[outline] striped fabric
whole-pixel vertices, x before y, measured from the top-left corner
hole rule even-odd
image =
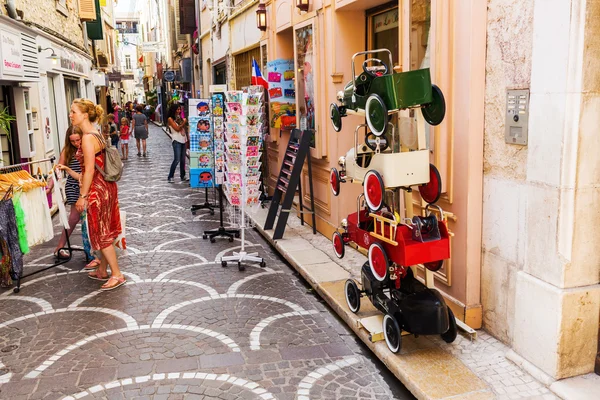
[[[68,174],[67,179],[65,186],[65,192],[67,200],[67,204],[74,205],[77,201],[80,195],[80,191],[79,182],[69,175]],[[79,162],[74,156],[69,166],[73,171],[77,173],[81,173],[81,167]]]

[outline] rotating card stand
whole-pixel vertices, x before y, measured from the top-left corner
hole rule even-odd
[[[232,209],[229,216],[234,219],[232,222],[235,226],[235,218],[238,211],[240,219],[238,226],[241,238],[241,248],[239,252],[234,252],[233,255],[221,257],[221,266],[226,268],[229,262],[237,262],[239,271],[244,271],[246,267],[242,263],[259,263],[260,267],[264,268],[266,264],[263,258],[258,256],[257,252],[250,253],[246,251],[245,244],[245,231],[248,227],[246,219],[246,209],[249,198],[248,195],[248,147],[247,143],[248,135],[247,125],[252,125],[246,121],[246,116],[251,117],[255,115],[251,112],[247,114],[247,106],[250,106],[249,102],[250,96],[256,96],[256,92],[241,95],[241,92],[227,92],[228,100],[234,103],[238,103],[242,105],[237,122],[228,123],[227,131],[230,127],[238,132],[229,132],[243,137],[240,142],[239,153],[241,156],[241,178],[239,181],[241,199],[239,201],[239,206],[234,205],[230,198],[232,205]],[[231,98],[235,96],[235,100]],[[252,98],[256,101],[256,97]],[[250,200],[254,199],[251,196]],[[256,106],[256,104],[251,105]]]
[[[219,185],[218,193],[219,197],[219,210],[220,224],[217,229],[209,230],[204,231],[203,239],[210,239],[211,244],[216,242],[215,238],[220,237],[225,237],[229,239],[229,242],[233,242],[234,238],[240,238],[240,229],[229,229],[224,226],[223,217],[223,198],[224,194],[223,192],[222,185]],[[226,264],[222,266],[226,266]]]
[[[214,213],[215,206],[209,202],[208,193],[208,189],[210,188],[205,188],[205,202],[204,204],[192,205],[191,208],[192,215],[196,215],[196,211],[203,209],[207,209],[210,211],[210,215],[214,215],[215,211]]]

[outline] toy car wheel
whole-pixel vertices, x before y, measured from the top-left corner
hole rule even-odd
[[[401,343],[402,339],[401,332],[399,325],[395,318],[388,314],[385,314],[383,321],[383,330],[386,343],[388,347],[392,353],[398,353],[401,348]]]
[[[342,127],[342,119],[341,121],[342,115],[340,109],[336,103],[331,103],[330,108],[330,117],[332,124],[333,127],[336,132],[340,132]]]
[[[424,118],[430,125],[436,126],[440,124],[443,120],[445,116],[446,110],[446,106],[444,97],[442,92],[440,88],[436,85],[432,85],[432,102],[422,107],[421,111]]]
[[[385,188],[381,176],[378,172],[374,170],[369,170],[365,175],[363,185],[363,189],[365,200],[368,206],[372,211],[376,212],[380,210],[384,204],[384,200]]]
[[[452,311],[449,307],[447,307],[449,320],[449,327],[446,333],[441,334],[441,338],[447,343],[451,343],[456,339],[457,335],[457,327],[456,320]]]
[[[426,268],[431,271],[434,272],[438,271],[443,265],[443,260],[438,260],[440,261],[437,261],[426,263],[423,264],[425,268]]]
[[[430,164],[430,178],[428,183],[419,186],[419,191],[421,196],[423,200],[430,204],[436,203],[441,195],[442,189],[442,185],[441,178],[439,172],[436,167],[432,164]]]
[[[385,281],[388,277],[388,273],[389,261],[386,253],[383,247],[380,243],[372,243],[368,251],[368,258],[369,264],[371,271],[376,279],[381,282]]]
[[[385,133],[388,124],[388,111],[384,102],[380,96],[376,94],[371,94],[368,98],[365,105],[366,120],[369,128],[374,135],[379,136]]]
[[[331,190],[334,196],[338,196],[340,192],[340,178],[339,173],[336,168],[332,168],[330,171],[330,176],[329,181]]]
[[[357,313],[360,308],[360,291],[354,280],[348,279],[345,284],[345,295],[347,304],[349,308],[353,313]]]
[[[345,254],[345,245],[342,236],[339,232],[338,233],[337,231],[333,233],[332,240],[333,245],[335,254],[339,259],[343,258]]]

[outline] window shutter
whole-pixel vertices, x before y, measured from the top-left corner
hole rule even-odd
[[[79,15],[81,20],[86,21],[91,21],[96,20],[96,4],[95,0],[79,0]]]
[[[179,17],[180,27],[180,34],[193,34],[196,29],[196,19],[195,0],[180,0]]]

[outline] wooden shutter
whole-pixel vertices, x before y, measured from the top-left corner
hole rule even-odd
[[[179,12],[180,34],[193,34],[196,29],[196,19],[195,0],[180,0],[179,5],[180,5]]]
[[[79,11],[80,19],[84,21],[91,21],[96,20],[96,4],[95,0],[79,0]]]

